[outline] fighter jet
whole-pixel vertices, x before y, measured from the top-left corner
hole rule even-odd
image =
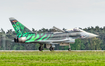
[[[58,28],[54,27],[53,28],[59,31],[57,32],[43,33],[41,33],[37,34],[39,33],[34,33],[18,21],[14,18],[12,17],[10,18],[9,19],[17,35],[17,36],[18,37],[14,38],[14,42],[19,43],[26,43],[24,44],[31,43],[29,44],[35,43],[39,43],[40,44],[39,51],[42,51],[43,50],[43,46],[44,44],[44,48],[49,48],[50,51],[54,50],[54,48],[56,44],[60,44],[60,46],[69,46],[68,50],[70,51],[71,50],[70,43],[74,43],[75,41],[75,39],[82,38],[82,39],[87,38],[97,37],[98,35],[93,34],[80,29],[74,28],[75,29],[62,30]]]

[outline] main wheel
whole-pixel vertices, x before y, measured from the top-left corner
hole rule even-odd
[[[43,49],[44,48],[40,46],[39,49],[39,51],[42,51]]]
[[[52,47],[50,47],[49,50],[52,51],[55,49]]]

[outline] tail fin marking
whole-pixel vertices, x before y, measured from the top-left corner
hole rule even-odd
[[[9,18],[12,24],[14,29],[17,34],[18,35],[23,34],[34,33],[28,29],[28,28],[23,25],[18,21],[14,18],[10,17],[12,18]]]

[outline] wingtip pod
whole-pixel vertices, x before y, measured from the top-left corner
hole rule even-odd
[[[17,22],[17,20],[15,18],[11,17],[8,19],[12,22]]]
[[[10,17],[9,20],[15,20],[15,18],[14,17]]]

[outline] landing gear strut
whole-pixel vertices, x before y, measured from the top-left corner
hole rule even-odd
[[[43,44],[40,44],[39,51],[42,51],[43,49]]]
[[[71,51],[71,47],[69,43],[69,46],[68,51]]]
[[[52,51],[54,50],[54,47],[50,46],[49,50]]]

